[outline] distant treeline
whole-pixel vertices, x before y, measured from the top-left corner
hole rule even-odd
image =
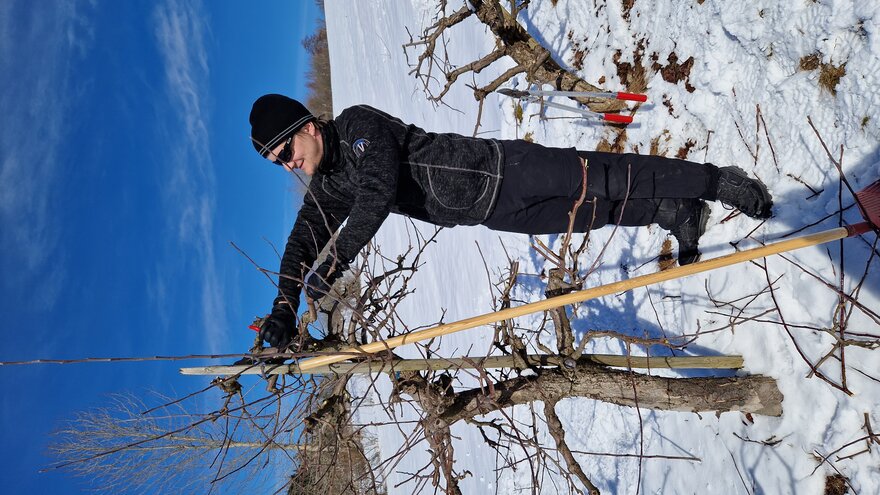
[[[313,114],[329,118],[333,117],[332,100],[331,73],[325,17],[324,0],[314,0],[322,13],[314,33],[303,40],[303,46],[311,56],[308,72],[306,73],[308,93],[306,104]]]

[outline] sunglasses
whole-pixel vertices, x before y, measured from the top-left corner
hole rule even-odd
[[[277,165],[282,166],[292,158],[292,142],[294,137],[292,134],[286,141],[282,149],[277,156],[273,163]]]

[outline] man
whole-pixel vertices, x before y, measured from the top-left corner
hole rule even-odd
[[[706,201],[719,201],[755,218],[770,218],[772,201],[766,187],[737,167],[721,167],[653,156],[580,151],[573,149],[550,148],[520,140],[502,141],[428,132],[364,104],[345,109],[334,121],[319,121],[298,101],[276,94],[262,96],[254,103],[250,116],[253,144],[261,156],[290,171],[300,170],[312,179],[281,260],[278,296],[260,334],[271,346],[285,347],[295,336],[301,285],[305,282],[307,297],[319,300],[375,234],[389,213],[401,214],[441,226],[482,225],[495,230],[533,234],[567,232],[570,212],[586,187],[586,202],[578,209],[573,226],[578,233],[608,225],[641,226],[656,223],[673,234],[679,244],[679,264],[684,265],[699,259],[698,242],[710,213]],[[346,218],[327,259],[306,278],[318,254]]]

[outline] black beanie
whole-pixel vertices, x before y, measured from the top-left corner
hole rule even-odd
[[[270,94],[259,97],[254,103],[249,118],[252,127],[251,136],[252,142],[256,150],[264,157],[281,142],[298,131],[307,123],[316,119],[299,101],[277,94]]]

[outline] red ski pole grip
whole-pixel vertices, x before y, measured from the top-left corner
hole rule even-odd
[[[612,122],[629,124],[633,122],[633,117],[631,116],[618,114],[606,113],[603,116],[604,120]]]
[[[638,101],[643,102],[647,101],[647,96],[643,94],[637,94],[622,92],[618,92],[616,98],[620,100]]]

